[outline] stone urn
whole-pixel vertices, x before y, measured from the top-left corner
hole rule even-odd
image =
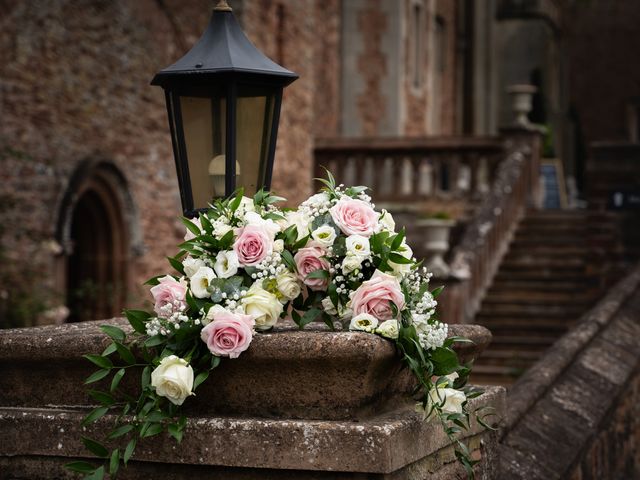
[[[450,230],[455,226],[455,220],[434,218],[417,219],[416,225],[421,229],[423,236],[423,245],[425,252],[425,265],[429,271],[433,273],[435,277],[447,277],[450,273],[450,266],[444,261],[444,256],[449,249]]]
[[[512,98],[512,109],[516,116],[515,121],[515,125],[527,127],[531,125],[528,115],[532,108],[532,103],[533,95],[537,92],[537,88],[534,85],[521,84],[517,85],[512,85],[507,88],[507,92]]]

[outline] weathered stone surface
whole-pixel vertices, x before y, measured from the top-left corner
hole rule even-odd
[[[256,335],[249,350],[236,360],[225,360],[187,405],[187,411],[199,414],[241,414],[267,418],[348,419],[365,418],[381,411],[390,409],[403,402],[413,385],[410,373],[402,369],[392,342],[371,334],[351,332],[331,332],[322,327],[302,332],[287,325],[276,327],[273,332]],[[0,331],[0,367],[4,373],[0,378],[0,406],[42,407],[60,404],[62,396],[66,405],[88,405],[92,403],[81,386],[84,379],[96,368],[80,357],[87,353],[100,353],[109,342],[98,326],[109,322],[127,329],[125,320],[116,319],[108,322],[92,322]],[[490,340],[490,333],[482,327],[464,325],[451,326],[451,334],[471,338],[475,344],[458,344],[462,360],[467,361],[478,355]],[[125,374],[123,386],[132,391],[136,391],[140,372],[134,370]],[[51,385],[46,390],[40,385]]]
[[[640,458],[635,450],[640,430],[639,384],[640,346],[636,340],[640,335],[640,267],[627,276],[570,332],[556,343],[543,359],[518,381],[509,393],[506,432],[499,449],[501,478],[526,479],[637,478],[640,474]]]
[[[237,417],[190,417],[183,442],[179,446],[170,438],[158,438],[141,444],[136,454],[137,461],[247,468],[255,467],[290,470],[333,471],[387,474],[397,472],[410,465],[414,473],[387,478],[427,478],[425,473],[434,471],[453,460],[453,452],[448,449],[449,442],[438,421],[425,421],[408,405],[360,422],[241,418]],[[3,457],[33,455],[43,457],[81,457],[86,454],[79,440],[81,435],[96,436],[96,431],[106,431],[113,418],[105,417],[89,429],[83,429],[79,424],[85,412],[71,409],[30,409],[0,408],[0,443]],[[504,407],[504,388],[492,386],[485,394],[471,402],[472,410],[481,406],[493,406],[500,416]],[[470,437],[473,450],[479,450],[482,428],[472,421],[472,428],[464,437]],[[3,460],[7,467],[17,468],[27,460],[8,460]],[[328,478],[302,476],[298,478]]]

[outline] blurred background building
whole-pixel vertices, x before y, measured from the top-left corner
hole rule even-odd
[[[272,188],[295,205],[313,191],[313,179],[326,165],[344,182],[373,185],[375,198],[407,224],[418,256],[431,254],[425,240],[430,219],[454,220],[450,246],[443,248],[447,270],[439,273],[450,293],[442,303],[444,320],[481,322],[493,329],[496,345],[478,371],[489,381],[507,382],[529,365],[603,293],[634,255],[634,215],[611,212],[609,207],[632,206],[639,179],[637,163],[640,135],[640,66],[633,56],[640,48],[640,6],[636,0],[238,0],[230,2],[251,40],[277,62],[301,76],[285,93]],[[165,256],[172,255],[185,230],[179,220],[180,204],[162,91],[148,85],[155,72],[181,57],[204,29],[213,3],[209,0],[1,0],[0,9],[0,326],[9,327],[117,316],[124,306],[146,302],[145,279],[166,269]]]

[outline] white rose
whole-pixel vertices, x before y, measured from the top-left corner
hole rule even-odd
[[[352,318],[349,326],[349,330],[363,331],[368,332],[373,332],[378,325],[378,320],[373,316],[366,313],[362,313]]]
[[[222,305],[216,304],[212,306],[211,306],[207,313],[203,318],[202,321],[202,325],[204,326],[208,324],[212,321],[213,321],[215,315],[221,313],[229,313],[229,310],[225,309]]]
[[[462,413],[462,403],[466,402],[466,397],[464,393],[458,390],[451,388],[437,388],[433,387],[429,394],[430,401],[436,404],[444,404],[441,406],[443,413],[447,414],[456,413]]]
[[[382,209],[378,220],[383,230],[386,230],[390,232],[395,232],[395,222],[391,214],[386,209]]]
[[[151,385],[155,387],[157,395],[165,397],[175,405],[182,405],[185,399],[189,396],[193,394],[194,373],[192,368],[185,360],[174,355],[170,355],[162,359],[160,365],[154,369],[151,375]]]
[[[292,273],[286,272],[277,276],[276,282],[277,288],[283,299],[285,303],[298,297],[301,292],[301,288],[296,276]]]
[[[249,212],[245,214],[245,219],[246,225],[253,225],[262,227],[272,238],[280,231],[280,227],[277,223],[270,219],[265,219],[261,217],[258,213],[254,212]]]
[[[361,267],[362,261],[366,258],[361,256],[347,253],[347,254],[343,260],[341,268],[344,274],[348,274],[357,269]]]
[[[236,252],[232,250],[228,251],[221,251],[217,254],[216,259],[214,266],[214,270],[218,277],[223,278],[228,278],[234,275],[238,272],[239,265],[239,261]]]
[[[248,212],[255,212],[255,205],[253,199],[245,196],[243,196],[239,205],[238,208],[237,212],[240,214],[244,214]]]
[[[273,251],[279,253],[283,251],[284,249],[284,241],[281,239],[277,239],[279,240],[275,240],[273,244]]]
[[[321,302],[322,308],[327,314],[332,315],[337,315],[337,310],[330,298],[331,297],[324,297]]]
[[[289,228],[290,226],[295,225],[296,226],[298,235],[297,240],[299,240],[309,235],[311,220],[310,218],[298,211],[290,211],[285,214],[285,228]]]
[[[397,320],[391,319],[384,322],[377,327],[376,332],[382,336],[391,339],[397,339],[399,334],[399,329]]]
[[[312,238],[321,246],[325,248],[332,246],[337,236],[335,230],[331,226],[327,225],[323,225],[314,230],[311,234]]]
[[[389,264],[393,270],[395,274],[399,276],[403,276],[407,274],[411,271],[413,264],[400,264],[390,261]],[[410,259],[413,257],[413,252],[411,248],[410,248],[404,241],[398,249],[397,253],[398,253],[405,258]]]
[[[455,381],[459,376],[460,375],[456,372],[452,372],[454,373],[445,376],[445,377],[447,380],[447,386],[453,386]]]
[[[216,238],[221,238],[225,235],[230,231],[232,230],[232,227],[228,224],[222,221],[218,220],[214,222],[213,221],[212,227],[213,225],[213,233]]]
[[[267,330],[271,328],[277,323],[279,316],[283,310],[283,305],[275,295],[265,290],[256,282],[250,288],[241,302],[246,314],[251,315],[255,318],[255,330]]]
[[[191,291],[195,297],[200,298],[205,298],[210,296],[208,289],[212,281],[216,276],[213,270],[209,267],[204,266],[199,268],[197,272],[191,277]]]
[[[366,237],[359,235],[352,235],[346,238],[346,242],[347,254],[351,253],[353,255],[363,257],[368,257],[370,254],[370,246],[369,241]]]
[[[184,269],[185,275],[189,278],[193,277],[200,268],[206,266],[203,260],[191,257],[187,257],[182,263]]]

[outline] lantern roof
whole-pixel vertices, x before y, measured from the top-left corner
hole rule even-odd
[[[210,81],[218,79],[242,80],[286,86],[298,78],[297,74],[284,68],[271,60],[253,45],[242,30],[230,8],[225,4],[226,8],[215,7],[207,29],[195,45],[180,59],[172,65],[158,72],[152,80],[151,85],[159,85],[164,88]]]

